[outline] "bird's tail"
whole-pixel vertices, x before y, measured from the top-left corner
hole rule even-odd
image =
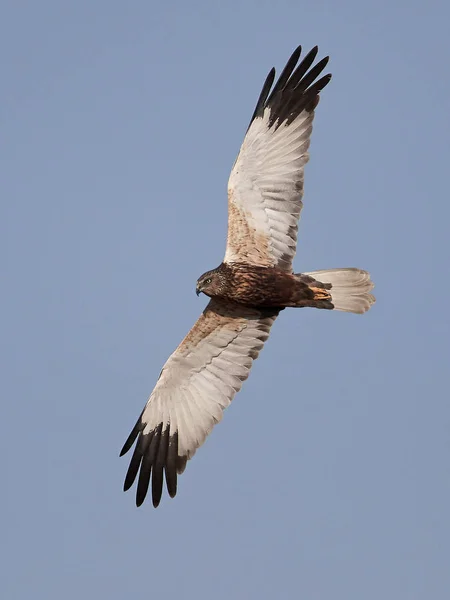
[[[311,277],[317,282],[324,284],[322,290],[321,287],[308,282],[310,288],[317,291],[317,307],[332,308],[327,306],[320,306],[323,301],[320,296],[327,292],[332,295],[330,301],[333,309],[348,312],[360,314],[365,313],[375,301],[375,297],[369,292],[373,289],[374,285],[370,278],[370,274],[366,271],[355,268],[345,268],[339,269],[321,270],[302,274],[302,276]]]

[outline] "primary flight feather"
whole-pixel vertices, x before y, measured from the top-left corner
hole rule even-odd
[[[298,222],[302,207],[304,168],[309,159],[308,151],[315,109],[321,92],[330,81],[331,75],[320,76],[328,61],[328,56],[313,65],[319,50],[316,46],[299,62],[302,50],[297,47],[274,86],[275,70],[271,70],[265,82],[228,183],[228,231],[225,257],[220,266],[202,275],[197,282],[197,294],[204,292],[211,300],[191,330],[167,361],[144,409],[121,451],[122,456],[136,443],[125,480],[124,489],[128,490],[137,478],[136,504],[142,505],[151,484],[153,506],[159,505],[165,480],[169,496],[174,497],[177,490],[177,476],[183,472],[187,462],[203,443],[241,386],[269,335],[270,329],[280,311],[287,307],[310,307],[359,313],[365,313],[376,299],[370,294],[373,284],[367,271],[351,268],[326,270],[300,274],[293,273],[292,262],[296,251]]]

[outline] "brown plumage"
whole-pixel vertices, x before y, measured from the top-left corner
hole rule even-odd
[[[264,267],[243,263],[222,263],[219,267],[202,275],[198,280],[196,289],[197,295],[201,292],[212,298],[233,302],[254,307],[266,307],[282,309],[288,307],[309,307],[333,309],[330,291],[331,285],[316,281],[313,277],[300,274],[294,274],[272,267]]]
[[[328,56],[313,65],[319,49],[313,48],[297,66],[302,50],[298,46],[274,86],[275,70],[271,70],[264,84],[228,183],[228,231],[225,258],[219,267],[202,275],[197,282],[197,294],[202,292],[211,298],[203,313],[163,367],[155,388],[122,450],[121,455],[127,452],[136,444],[125,480],[124,489],[129,489],[137,478],[136,504],[141,505],[151,484],[153,506],[159,506],[165,477],[168,494],[172,497],[177,493],[177,477],[204,441],[248,376],[252,363],[258,356],[280,311],[288,307],[306,307],[362,313],[369,309],[375,298],[370,293],[373,286],[368,272],[357,269],[335,269],[299,274],[294,273],[292,263],[296,250],[299,217],[302,207],[304,168],[309,159],[308,151],[315,109],[319,101],[319,94],[330,81],[331,75],[320,76],[328,61]]]

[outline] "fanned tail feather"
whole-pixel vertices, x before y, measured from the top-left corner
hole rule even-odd
[[[370,292],[374,286],[367,271],[355,268],[345,268],[341,269],[321,270],[302,274],[309,276],[322,283],[331,285],[329,291],[332,297],[331,300],[335,310],[360,314],[365,313],[375,301],[375,297]]]

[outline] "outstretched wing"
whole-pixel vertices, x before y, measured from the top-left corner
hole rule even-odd
[[[124,490],[130,489],[139,472],[136,500],[138,507],[144,500],[152,477],[152,500],[155,507],[159,504],[162,493],[164,472],[169,495],[174,498],[177,487],[177,475],[183,472],[187,462],[203,443],[215,424],[221,420],[223,411],[240,389],[269,334],[270,329],[279,311],[274,310],[259,310],[222,302],[213,299],[183,341],[165,364],[155,387],[142,413],[121,452],[123,456],[138,438],[125,480]]]
[[[292,272],[292,262],[296,250],[298,221],[302,206],[304,167],[309,158],[308,152],[315,108],[319,100],[319,93],[330,81],[332,75],[326,75],[315,81],[327,64],[328,56],[311,68],[318,51],[317,47],[313,48],[296,68],[302,48],[298,47],[292,55],[270,94],[276,71],[271,69],[264,85],[244,140],[230,176],[228,186],[228,235],[224,263],[245,262],[261,266],[273,267]]]

